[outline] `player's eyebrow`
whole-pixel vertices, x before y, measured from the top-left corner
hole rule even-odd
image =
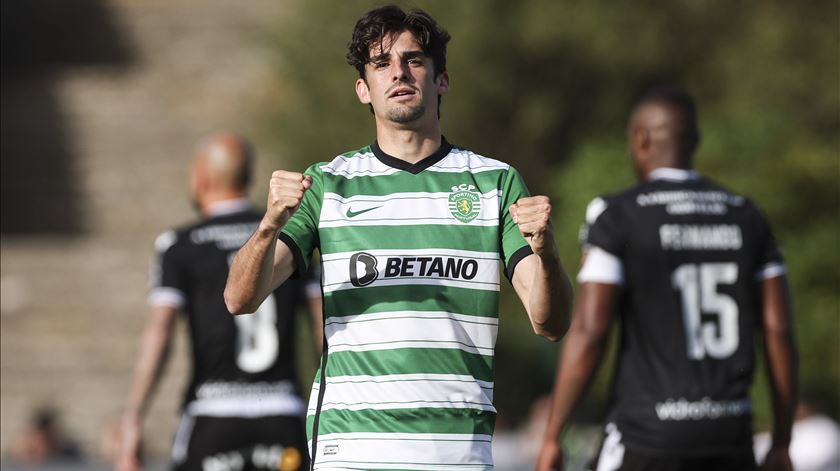
[[[420,57],[421,58],[426,56],[426,55],[423,51],[419,50],[413,50],[411,51],[407,51],[402,53],[401,55],[401,59],[404,60],[412,59]]]
[[[413,50],[409,51],[406,51],[400,54],[400,60],[407,60],[416,58],[420,57],[424,57],[427,55],[421,50]],[[385,61],[390,60],[390,53],[384,52],[370,57],[368,62],[373,64]]]
[[[386,53],[382,53],[377,55],[369,57],[368,63],[377,63],[381,62],[386,61],[390,58],[390,54]]]

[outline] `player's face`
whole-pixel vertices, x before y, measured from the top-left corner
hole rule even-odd
[[[434,65],[432,59],[424,54],[413,34],[406,31],[385,38],[382,45],[377,44],[372,47],[370,53],[370,61],[365,66],[366,78],[357,80],[356,89],[360,102],[371,105],[377,120],[384,120],[401,125],[410,125],[426,119],[437,119],[437,111],[438,97],[448,91],[448,76],[445,72],[434,78]]]

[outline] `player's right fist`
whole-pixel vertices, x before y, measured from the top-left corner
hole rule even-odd
[[[279,230],[285,225],[298,208],[305,193],[312,185],[312,177],[301,173],[279,170],[273,172],[270,180],[266,213],[262,222],[270,229]]]

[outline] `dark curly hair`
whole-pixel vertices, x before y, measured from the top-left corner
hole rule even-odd
[[[377,46],[382,47],[383,38],[405,31],[411,32],[418,41],[423,52],[433,59],[435,77],[446,71],[446,47],[451,36],[428,14],[421,10],[415,9],[405,12],[397,5],[388,5],[370,11],[357,21],[350,42],[348,43],[347,62],[358,71],[360,78],[365,79],[365,66],[370,60],[370,54],[371,48]]]

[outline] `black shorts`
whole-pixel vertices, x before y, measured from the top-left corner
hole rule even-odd
[[[185,416],[178,431],[173,448],[173,471],[213,471],[272,470],[290,471],[307,470],[309,463],[303,418],[283,416],[275,416],[252,418],[191,416]]]
[[[705,471],[709,470],[720,471],[749,471],[758,470],[752,448],[746,447],[738,452],[718,455],[698,457],[683,457],[676,455],[658,455],[634,449],[622,443],[620,434],[614,424],[607,424],[606,433],[599,453],[587,469],[594,471]]]

